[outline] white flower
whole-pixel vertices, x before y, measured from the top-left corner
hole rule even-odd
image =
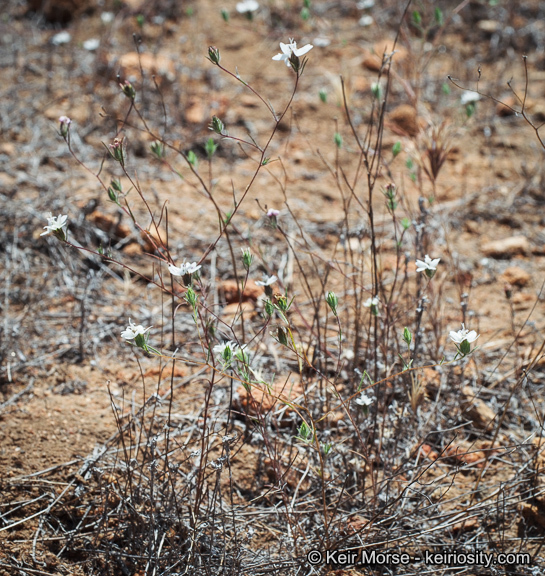
[[[477,92],[469,90],[465,90],[462,94],[460,98],[461,104],[465,106],[466,105],[472,103],[474,103],[480,100],[480,96]]]
[[[222,364],[224,368],[228,368],[231,364],[233,359],[239,350],[237,343],[232,341],[222,342],[222,344],[215,345],[212,351],[218,361]]]
[[[458,331],[451,331],[449,335],[453,342],[457,344],[462,344],[465,340],[470,344],[477,340],[479,336],[474,330],[470,331],[466,329],[462,322],[462,329]]]
[[[269,209],[267,213],[267,217],[271,218],[275,218],[279,216],[280,212],[279,210],[273,209]]]
[[[372,298],[368,298],[364,304],[364,306],[369,308],[373,307],[376,308],[379,306],[380,302],[379,298],[376,296]]]
[[[198,271],[202,266],[197,264],[196,262],[190,263],[188,262],[184,264],[186,269],[186,274],[192,274]]]
[[[183,276],[187,274],[193,274],[202,267],[195,262],[191,263],[185,261],[180,267],[170,264],[168,266],[170,273],[174,276]]]
[[[225,351],[228,347],[230,349],[232,354],[234,354],[239,346],[233,341],[226,341],[213,347],[213,351],[214,355],[218,356],[223,357]]]
[[[41,235],[41,236],[49,234],[51,232],[56,232],[61,230],[65,225],[67,221],[68,215],[60,215],[54,218],[50,212],[47,217],[48,221],[48,225],[44,227],[45,231]]]
[[[236,8],[237,12],[242,14],[259,10],[259,3],[255,0],[244,0],[236,4]]]
[[[269,286],[273,284],[277,281],[277,276],[273,275],[274,276],[267,277],[262,281],[255,281],[256,285],[261,286]]]
[[[370,406],[373,402],[373,398],[366,395],[362,392],[360,395],[360,397],[354,400],[355,403],[361,406],[366,406],[364,407]]]
[[[175,265],[169,264],[168,266],[170,273],[174,276],[184,276],[186,273],[186,265],[184,264],[183,263],[181,267],[176,267]]]
[[[278,61],[284,61],[289,68],[290,64],[290,59],[293,54],[297,57],[302,56],[311,50],[314,47],[310,44],[308,44],[303,47],[298,49],[296,43],[293,39],[290,39],[290,44],[285,44],[280,41],[280,48],[282,52],[273,57],[272,59]]]
[[[145,328],[141,325],[134,325],[129,317],[129,326],[121,333],[121,337],[127,340],[131,340],[135,339],[138,335],[144,335],[147,331],[151,329],[151,327]]]
[[[437,266],[441,259],[441,258],[432,259],[426,254],[424,261],[416,259],[417,270],[416,268],[416,272],[434,271],[437,269]]]

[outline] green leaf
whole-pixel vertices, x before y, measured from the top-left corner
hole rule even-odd
[[[187,160],[192,167],[196,168],[198,164],[198,159],[195,153],[191,150],[187,153]]]

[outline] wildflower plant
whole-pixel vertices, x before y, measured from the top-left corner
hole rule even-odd
[[[214,213],[215,234],[210,241],[181,232],[173,225],[166,205],[155,207],[130,166],[124,133],[132,127],[127,120],[106,149],[117,177],[101,180],[105,194],[147,243],[154,269],[147,284],[168,297],[171,317],[162,327],[170,340],[150,347],[150,329],[132,322],[120,333],[122,340],[166,362],[180,362],[190,372],[191,392],[203,399],[199,414],[189,428],[199,436],[189,464],[185,461],[174,474],[169,467],[176,458],[184,458],[186,444],[164,446],[163,490],[187,480],[183,494],[174,490],[149,502],[183,501],[176,530],[188,534],[183,554],[199,554],[197,544],[218,537],[215,513],[223,513],[225,486],[234,494],[234,479],[222,477],[222,468],[231,472],[229,441],[217,443],[218,434],[231,437],[244,425],[243,443],[258,445],[270,492],[281,502],[294,558],[300,558],[301,536],[308,527],[293,511],[301,493],[312,506],[312,516],[321,519],[311,536],[316,543],[339,542],[357,500],[364,494],[368,518],[384,517],[406,501],[404,491],[390,500],[380,494],[394,493],[392,478],[412,478],[414,459],[406,438],[427,438],[429,420],[418,414],[427,401],[422,371],[449,366],[441,359],[446,331],[431,315],[434,303],[449,304],[442,292],[443,280],[422,282],[434,278],[442,259],[427,255],[435,229],[428,224],[434,215],[429,205],[412,207],[390,166],[406,149],[398,142],[383,152],[384,122],[389,95],[391,58],[385,53],[379,76],[368,93],[369,123],[363,133],[352,118],[343,84],[345,123],[329,131],[330,157],[321,156],[345,215],[336,225],[331,251],[325,256],[323,227],[313,238],[289,199],[289,155],[280,159],[271,145],[292,105],[312,44],[301,47],[291,38],[272,59],[294,70],[293,86],[279,112],[239,71],[225,69],[218,46],[208,47],[208,61],[256,100],[269,124],[269,131],[243,134],[235,121],[227,128],[217,108],[209,121],[207,139],[183,149],[144,120],[143,93],[128,82],[121,84],[124,105],[148,136],[157,169],[166,169],[196,190]],[[231,143],[255,169],[245,184],[232,180],[232,193],[225,195],[217,166],[223,158],[216,150]],[[282,211],[258,202],[259,214],[251,224],[244,210],[264,173],[276,182],[283,197]],[[448,335],[458,351],[453,361],[473,353],[478,333],[463,328]],[[66,242],[66,216],[50,217],[45,231]],[[444,154],[429,159],[427,169],[434,180],[445,158]],[[247,15],[258,11],[258,2],[240,2],[236,11]],[[379,256],[387,241],[392,245],[391,270]],[[348,151],[358,157],[356,170],[342,164]],[[119,256],[103,258],[138,276]],[[166,443],[172,426],[170,411],[163,428]],[[70,123],[61,123],[60,134],[69,142]],[[331,494],[338,488],[341,495],[332,507]],[[151,449],[138,456],[147,463]],[[148,549],[162,541],[154,535]],[[377,226],[375,210],[380,211],[381,227]],[[279,388],[277,371],[285,381]],[[288,476],[297,471],[295,484]],[[385,188],[380,179],[387,172]],[[289,453],[289,465],[281,461]]]

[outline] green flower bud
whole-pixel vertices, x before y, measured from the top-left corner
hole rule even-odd
[[[330,307],[334,315],[337,316],[338,298],[335,293],[331,291],[327,293],[326,297],[326,301],[327,303]]]
[[[209,125],[209,129],[217,133],[217,134],[224,135],[225,133],[225,126],[223,122],[217,116],[213,116],[213,117],[210,124]]]
[[[119,84],[120,87],[123,93],[124,94],[132,101],[134,101],[136,94],[136,92],[133,86],[129,81],[125,81],[125,82]]]
[[[214,46],[210,46],[208,49],[208,59],[214,64],[219,65],[220,61],[220,53],[218,48]]]

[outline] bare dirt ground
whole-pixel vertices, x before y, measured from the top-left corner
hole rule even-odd
[[[308,8],[292,0],[263,1],[251,20],[236,10],[234,1],[5,2],[0,19],[0,249],[1,255],[0,404],[0,574],[321,574],[541,574],[545,568],[545,522],[543,361],[545,253],[543,148],[533,127],[545,121],[545,1],[418,2],[408,9],[396,2],[313,1]],[[219,325],[244,341],[243,322],[255,337],[260,374],[275,374],[275,392],[249,394],[230,378],[209,376],[205,360],[171,363],[130,347],[119,337],[129,318],[152,329],[154,345],[194,357],[200,342],[188,306],[175,300],[186,288],[168,283],[152,241],[108,197],[100,183],[118,177],[127,191],[130,182],[104,149],[117,135],[126,138],[128,167],[165,234],[167,203],[169,250],[190,261],[202,261],[202,290]],[[331,367],[339,333],[332,317],[319,329],[312,302],[327,289],[349,296],[355,253],[367,275],[341,316],[349,327],[373,289],[366,172],[348,118],[363,141],[376,108],[376,82],[387,97],[374,208],[382,302],[389,302],[387,319],[374,335],[383,363],[369,353],[372,328]],[[443,260],[427,292],[419,366],[430,366],[455,355],[447,334],[464,324],[480,333],[477,352],[456,364],[418,371],[422,392],[411,406],[409,380],[400,376],[374,391],[374,405],[348,418],[339,399],[354,395],[364,370],[388,378],[399,371],[403,326],[415,327],[421,284],[413,262],[427,253]],[[205,149],[212,115],[221,118],[232,136],[266,141],[274,123],[256,94],[205,59],[210,45],[221,50],[221,65],[240,76],[279,112],[289,101],[296,74],[272,58],[289,38],[314,45],[294,98],[266,153],[272,161],[252,181],[260,155],[249,146],[214,136],[219,148],[210,164]],[[256,327],[262,315],[262,290],[255,282],[274,273],[295,298],[293,327],[315,372],[283,354],[279,343]],[[413,557],[407,565],[376,561],[366,566],[307,561],[310,550],[401,551]],[[334,445],[327,466],[302,441],[293,398],[323,416],[319,432]],[[530,555],[530,563],[498,560],[497,564],[416,561],[426,550]],[[223,217],[253,182],[232,223],[232,243],[218,239],[218,218],[196,175],[176,152],[196,154],[198,175],[208,184]],[[240,302],[230,254],[250,245],[258,258],[244,302]],[[400,215],[413,223],[401,246],[381,191],[392,181],[397,185]],[[82,251],[41,234],[48,213],[69,215],[70,241]],[[431,148],[443,144],[446,158],[434,180],[426,176]],[[136,87],[139,119],[120,89],[118,76]],[[59,132],[59,116],[69,115],[72,155]],[[154,159],[149,146],[155,139],[170,143],[164,161]],[[150,229],[147,207],[134,197],[134,216]],[[388,77],[380,64],[400,32]],[[271,227],[265,212],[280,209],[279,228]],[[127,267],[100,259],[99,247]],[[291,400],[273,405],[267,398],[282,394]],[[482,92],[475,101],[457,86]],[[354,195],[346,186],[360,174]],[[167,292],[152,283],[163,277]],[[324,392],[331,379],[337,393]]]

